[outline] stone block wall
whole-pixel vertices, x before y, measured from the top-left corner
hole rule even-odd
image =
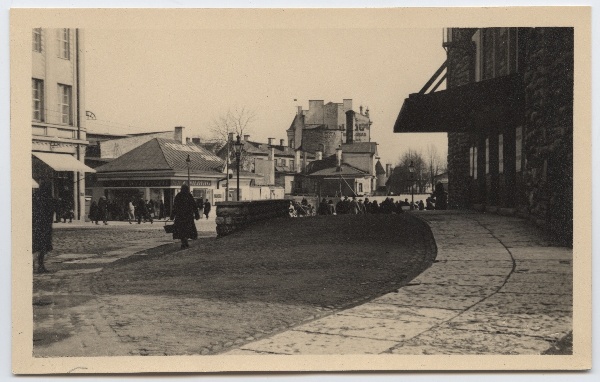
[[[230,202],[220,202],[216,204],[216,210],[217,236],[226,236],[255,222],[280,217],[288,216],[289,200],[266,200],[252,201]]]
[[[470,199],[471,195],[470,188],[471,180],[469,174],[470,163],[469,162],[469,149],[471,145],[471,138],[469,134],[465,133],[448,133],[448,173],[449,181],[448,186],[449,208],[467,208],[470,204]],[[447,65],[448,63],[448,75],[447,80],[448,88],[460,86],[472,82],[474,78],[474,55],[475,47],[471,40],[475,29],[470,28],[464,29],[453,29],[452,44],[448,48]]]
[[[573,186],[573,68],[574,32],[572,28],[532,28],[527,30],[526,65],[523,75],[526,97],[524,139],[526,164],[523,174],[523,184],[530,218],[539,224],[545,225],[552,233],[568,242],[572,242]]]
[[[519,73],[522,77],[525,96],[522,128],[523,132],[522,171],[515,171],[514,127],[498,126],[498,130],[490,129],[490,159],[497,158],[497,134],[502,132],[505,143],[504,160],[504,174],[495,181],[485,176],[484,135],[477,133],[448,133],[449,208],[468,208],[478,204],[514,211],[519,216],[528,218],[535,223],[543,226],[566,244],[572,244],[573,200],[573,72],[574,30],[570,28],[519,28]],[[454,29],[452,41],[448,47],[448,88],[457,87],[474,81],[474,46],[471,40],[474,29]],[[469,149],[475,142],[479,147],[478,180],[472,180],[469,175]],[[496,75],[506,75],[508,71],[505,60],[501,59],[495,63]],[[501,189],[497,200],[488,195],[497,188]],[[483,60],[493,58],[489,52],[483,52]],[[497,168],[498,162],[490,160],[490,168]],[[483,61],[483,77],[486,77],[486,65]]]
[[[323,150],[323,158],[335,154],[336,150],[342,143],[342,137],[344,132],[340,130],[332,130],[321,128],[316,128],[314,129],[308,129],[304,130],[303,135],[302,146],[303,150],[308,152],[313,153],[319,150]]]

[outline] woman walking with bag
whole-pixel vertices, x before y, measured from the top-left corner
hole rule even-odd
[[[183,184],[181,187],[181,191],[175,196],[171,218],[174,222],[174,226],[173,239],[181,239],[181,249],[188,248],[189,246],[188,239],[196,240],[198,236],[194,220],[198,220],[200,217],[196,204],[187,184]]]

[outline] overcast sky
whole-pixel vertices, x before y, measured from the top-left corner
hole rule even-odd
[[[268,137],[285,138],[298,104],[308,109],[308,99],[337,102],[350,97],[357,112],[360,105],[369,106],[372,124],[371,140],[378,143],[382,163],[396,163],[401,154],[409,148],[423,150],[432,142],[445,155],[447,148],[446,134],[394,134],[393,127],[403,101],[411,93],[418,92],[445,59],[445,52],[442,46],[442,29],[339,29],[219,30],[85,30],[86,109],[94,112],[98,120],[88,122],[89,131],[119,133],[169,130],[178,125],[185,126],[188,135],[209,137],[208,128],[212,120],[231,109],[244,107],[255,111],[256,121],[251,129],[251,139],[266,142]]]

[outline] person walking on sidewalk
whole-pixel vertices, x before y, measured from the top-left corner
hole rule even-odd
[[[200,215],[195,201],[190,192],[188,184],[183,184],[179,193],[175,197],[173,206],[173,210],[170,217],[174,222],[174,226],[173,239],[181,239],[181,249],[188,248],[189,246],[188,239],[196,240],[198,236],[194,220],[200,219]]]
[[[92,201],[90,208],[89,214],[88,216],[92,223],[98,224],[98,214],[99,216],[98,206],[96,201]]]
[[[146,221],[147,211],[147,207],[145,202],[143,198],[140,198],[135,209],[136,209],[138,220],[138,224],[141,224],[142,220],[142,218],[145,223]]]
[[[128,205],[128,218],[129,224],[132,224],[132,220],[136,221],[135,220],[135,207],[132,200],[129,200]]]
[[[206,217],[208,220],[211,209],[211,205],[208,199],[206,199],[204,203],[203,212]]]
[[[102,196],[101,196],[99,200],[98,205],[99,219],[102,219],[104,225],[108,225],[107,221],[108,207],[108,203],[106,197]],[[97,217],[97,222],[95,223],[98,223],[98,219]]]
[[[161,199],[159,203],[159,219],[164,219],[166,215],[165,214],[165,205],[163,200]]]
[[[37,259],[37,273],[44,273],[49,271],[44,266],[45,255],[53,249],[52,244],[52,226],[54,215],[54,200],[51,195],[51,185],[46,181],[42,181],[39,188],[33,193],[32,208],[32,253],[38,252]]]

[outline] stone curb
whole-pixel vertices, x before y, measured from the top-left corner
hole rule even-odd
[[[444,213],[413,213],[416,217],[430,225],[438,250],[436,262],[404,287],[358,306],[296,326],[292,329],[244,345],[223,354],[396,354],[413,355],[436,354],[542,354],[572,330],[572,249],[539,245],[539,237],[534,233],[524,234],[520,223],[499,215],[468,214],[448,211]],[[518,236],[520,241],[506,240]]]

